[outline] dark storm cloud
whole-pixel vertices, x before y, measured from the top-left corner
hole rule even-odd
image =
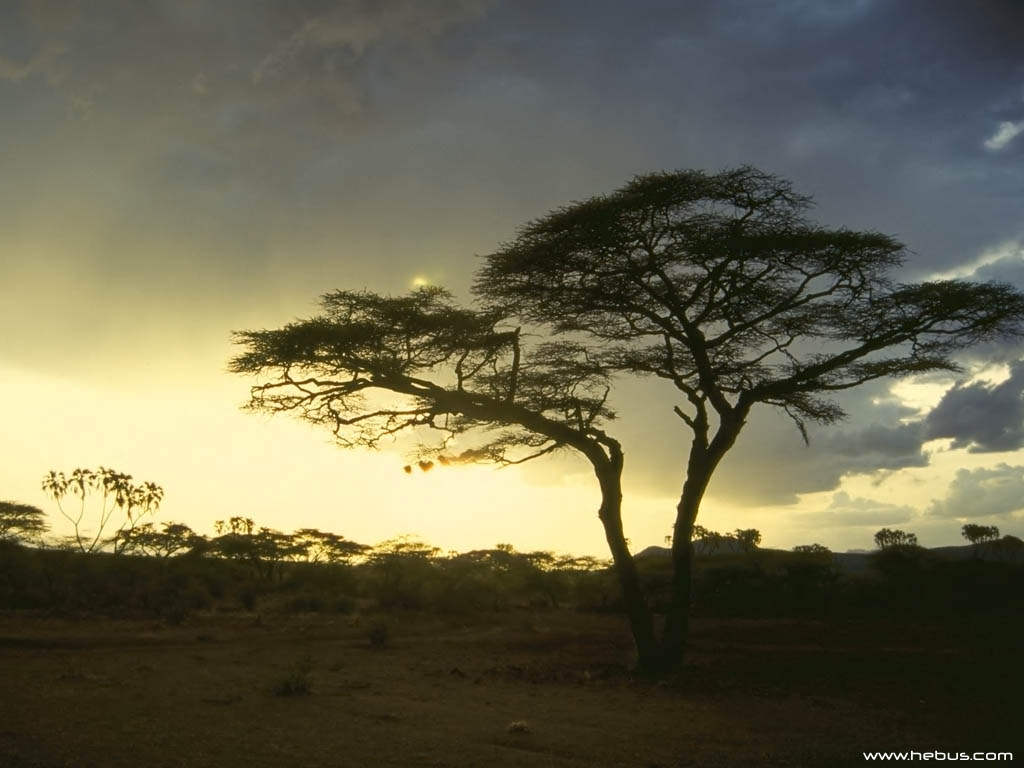
[[[793,177],[800,188],[817,194],[823,218],[900,233],[936,269],[967,260],[999,234],[1012,184],[982,144],[1004,120],[1021,119],[1024,78],[1008,29],[1018,29],[1019,7],[1008,3],[789,2],[757,7],[744,3],[645,3],[641,9],[617,3],[389,2],[304,2],[262,5],[238,2],[109,3],[101,15],[84,4],[26,3],[12,37],[36,42],[6,54],[12,75],[28,82],[46,55],[68,111],[113,117],[123,133],[147,137],[151,151],[136,183],[164,182],[188,190],[225,176],[262,192],[261,205],[294,201],[321,214],[355,198],[433,208],[440,179],[446,180],[439,202],[490,217],[495,237],[507,237],[515,224],[571,197],[603,191],[637,171],[666,167],[727,165],[750,161]],[[155,137],[144,116],[158,116],[170,135]],[[966,216],[975,222],[968,228],[950,223]],[[218,164],[206,162],[210,146],[218,153]]]
[[[751,163],[792,178],[798,189],[816,194],[819,217],[827,222],[895,233],[919,253],[907,273],[918,276],[970,263],[987,249],[1020,235],[1019,207],[1024,180],[1012,170],[1024,147],[1021,135],[994,151],[983,146],[1006,123],[1024,119],[1024,71],[1016,42],[1022,6],[1007,2],[874,2],[682,3],[421,1],[248,3],[241,0],[112,1],[101,4],[34,0],[0,5],[0,107],[5,117],[0,200],[7,217],[0,247],[29,294],[45,293],[77,314],[102,314],[103,293],[82,286],[115,284],[121,296],[145,295],[154,278],[179,291],[209,289],[190,306],[278,302],[301,314],[318,293],[340,286],[403,289],[413,271],[428,270],[459,291],[469,286],[476,252],[487,252],[525,220],[574,199],[610,190],[638,171]],[[57,237],[46,268],[65,282],[34,278],[39,243]],[[184,321],[171,301],[145,313],[174,329]],[[8,306],[12,318],[29,306]]]
[[[947,392],[939,403],[927,416],[925,426],[928,439],[953,438],[952,448],[966,448],[972,453],[1011,451],[1024,446],[1024,361],[1018,361],[1011,368],[1011,377],[998,385],[991,385],[981,382],[970,384],[957,384]]]

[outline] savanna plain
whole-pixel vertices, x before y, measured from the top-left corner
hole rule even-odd
[[[705,578],[705,589],[723,589],[725,611],[695,618],[686,661],[678,675],[655,682],[633,672],[632,642],[626,623],[614,609],[584,610],[581,606],[525,605],[442,614],[398,605],[385,610],[363,599],[327,606],[313,600],[248,598],[241,604],[123,614],[85,610],[7,610],[0,614],[0,765],[22,768],[129,766],[665,766],[823,766],[864,764],[864,750],[1011,750],[1019,743],[1023,668],[1019,662],[1020,612],[991,606],[935,613],[911,604],[908,591],[889,596],[897,602],[907,597],[906,609],[784,616],[773,610],[729,610],[727,581],[738,573],[734,562],[731,577]]]

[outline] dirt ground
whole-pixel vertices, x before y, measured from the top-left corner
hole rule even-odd
[[[555,612],[508,612],[461,622],[415,617],[216,615],[190,617],[183,625],[0,614],[0,767],[236,766],[647,766],[862,766],[864,750],[1012,750],[1021,728],[1019,634],[998,621],[927,627],[878,622],[696,621],[691,655],[680,680],[662,684],[633,679],[629,672],[630,642],[621,617]],[[390,639],[382,649],[370,645],[369,629],[385,621]],[[311,684],[309,692],[284,695],[288,682]]]

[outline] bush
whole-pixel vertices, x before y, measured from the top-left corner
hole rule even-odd
[[[367,629],[367,638],[371,647],[378,649],[382,649],[386,647],[390,644],[391,636],[390,628],[387,622],[379,618],[371,622]]]
[[[310,657],[306,656],[297,661],[284,677],[271,686],[271,692],[277,696],[288,696],[307,695],[312,691],[312,661]]]

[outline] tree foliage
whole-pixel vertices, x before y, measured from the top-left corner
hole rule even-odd
[[[614,416],[606,405],[608,387],[605,372],[588,358],[586,349],[572,342],[538,343],[528,350],[518,328],[503,326],[500,314],[473,311],[456,306],[446,290],[426,286],[402,297],[387,297],[365,292],[336,291],[321,297],[322,315],[274,330],[236,332],[235,341],[247,350],[230,361],[231,371],[267,378],[251,389],[250,409],[294,413],[309,422],[328,427],[342,447],[375,447],[405,431],[432,431],[437,439],[423,443],[421,468],[429,468],[428,457],[444,462],[491,461],[507,464],[519,463],[569,445],[602,451],[601,421]],[[451,439],[475,430],[488,432],[477,445],[454,456],[447,450]]]
[[[0,501],[0,541],[21,541],[38,539],[48,528],[43,511],[35,506],[9,501]]]
[[[133,483],[133,476],[100,466],[98,470],[78,468],[66,475],[62,472],[50,471],[43,479],[42,490],[57,503],[60,512],[73,526],[73,542],[82,552],[91,552],[111,544],[115,553],[123,552],[126,535],[130,534],[143,517],[155,514],[163,498],[164,489],[153,482]],[[90,535],[82,527],[86,514],[87,498],[91,495],[100,497],[94,532]],[[66,511],[63,504],[70,497],[78,497],[78,509],[73,512]],[[113,520],[118,522],[116,529],[104,540],[103,535]]]
[[[897,529],[882,528],[874,534],[874,540],[877,546],[882,550],[898,547],[918,547],[918,540],[916,534],[910,533]]]
[[[818,554],[822,555],[827,554],[831,554],[831,550],[827,546],[816,543],[805,545],[798,545],[793,547],[793,552],[801,554]]]
[[[171,522],[161,523],[161,529],[157,529],[151,521],[134,528],[122,531],[119,536],[122,552],[164,558],[201,546],[205,541],[204,537],[198,534],[185,524]]]
[[[311,528],[304,528],[296,531],[292,536],[302,560],[312,563],[318,563],[322,562],[338,564],[347,564],[357,557],[364,555],[371,548],[366,545],[351,541],[340,535]]]
[[[961,529],[962,536],[972,544],[995,540],[999,538],[1000,534],[998,527],[994,526],[987,526],[976,524],[964,524]]]
[[[507,320],[501,311],[476,311],[457,306],[445,290],[429,286],[395,298],[365,292],[337,291],[321,297],[322,315],[274,330],[236,332],[235,341],[245,349],[229,363],[231,371],[260,379],[250,390],[251,410],[290,413],[330,430],[340,446],[373,448],[406,432],[420,436],[418,466],[427,471],[436,463],[493,462],[503,465],[519,464],[565,448],[576,450],[591,463],[601,491],[600,519],[604,527],[644,665],[657,666],[659,657],[652,625],[622,528],[621,509],[622,446],[601,427],[615,415],[607,405],[610,373],[593,358],[588,348],[572,340],[537,342]],[[459,438],[459,452],[451,451],[454,438]]]
[[[806,440],[808,422],[831,424],[845,415],[834,394],[882,377],[959,369],[952,355],[970,345],[1022,332],[1024,297],[1007,285],[947,281],[903,285],[893,277],[907,255],[903,244],[883,234],[819,226],[805,218],[811,202],[783,179],[745,167],[717,174],[689,171],[641,175],[614,193],[571,204],[525,225],[514,240],[486,258],[474,287],[482,309],[459,308],[442,288],[425,288],[397,298],[343,290],[324,295],[321,315],[274,330],[242,331],[234,339],[244,350],[229,363],[232,371],[257,377],[249,402],[253,410],[290,413],[331,430],[340,446],[370,448],[409,432],[429,436],[405,471],[460,461],[523,462],[562,448],[576,449],[590,461],[601,488],[601,518],[643,666],[655,671],[677,666],[682,657],[690,599],[693,533],[699,506],[715,469],[739,436],[754,405],[769,405],[789,414]],[[613,414],[608,405],[609,381],[619,374],[653,375],[671,382],[683,398],[672,409],[692,435],[673,534],[673,597],[659,641],[621,525],[622,446],[603,429]]]
[[[674,597],[665,625],[664,648],[668,658],[681,659],[687,628],[693,556],[692,538],[701,500],[718,465],[737,440],[755,404],[778,408],[790,417],[807,442],[809,423],[831,424],[846,416],[834,394],[885,377],[960,370],[953,355],[978,343],[1020,334],[1024,328],[1024,296],[1007,284],[954,281],[905,284],[894,277],[908,255],[902,242],[877,232],[824,227],[807,219],[811,199],[796,192],[788,181],[748,166],[713,174],[695,170],[640,175],[615,192],[567,205],[522,226],[515,238],[487,257],[474,286],[485,307],[545,328],[554,338],[570,338],[587,345],[591,356],[606,372],[654,376],[672,383],[683,400],[671,408],[690,433],[690,453],[679,461],[686,468],[673,532]]]
[[[805,218],[811,200],[793,191],[790,182],[749,167],[716,174],[688,171],[640,175],[618,191],[564,207],[523,227],[516,239],[488,257],[475,287],[488,306],[551,327],[557,334],[584,334],[602,344],[601,362],[618,370],[656,375],[673,383],[687,397],[690,413],[679,413],[700,439],[711,412],[726,421],[744,416],[755,402],[780,407],[794,419],[803,433],[806,421],[832,423],[845,415],[829,395],[886,376],[960,369],[949,355],[979,342],[1022,330],[1024,298],[1008,284],[950,281],[901,285],[891,275],[906,260],[905,246],[885,234],[822,227]]]

